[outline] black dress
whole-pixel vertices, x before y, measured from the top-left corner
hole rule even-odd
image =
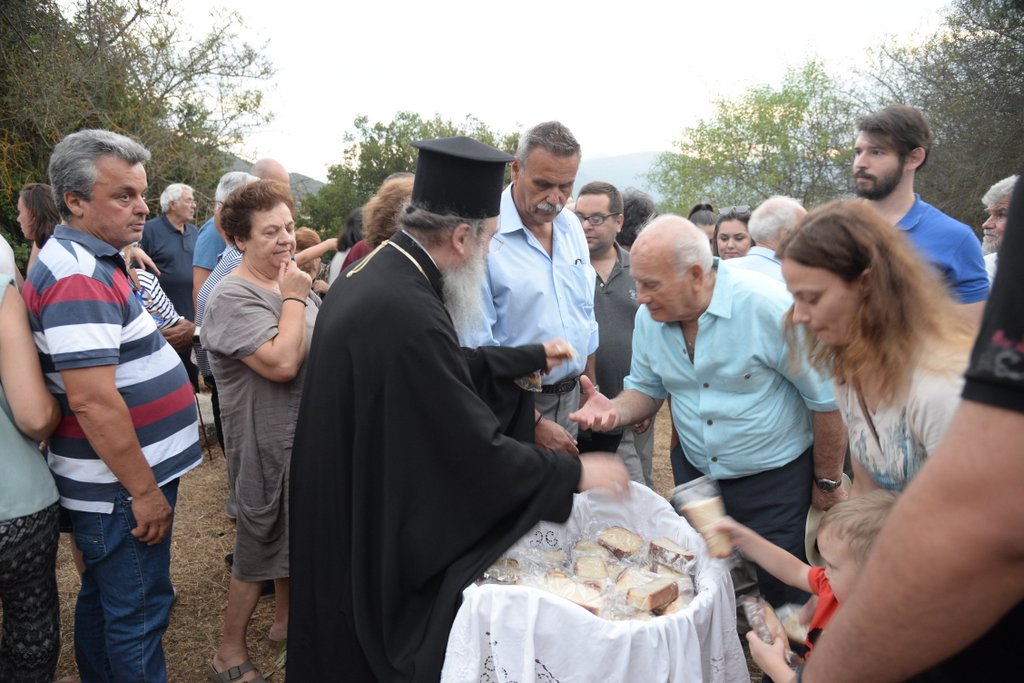
[[[308,372],[296,430],[291,475],[291,591],[287,677],[294,683],[322,680],[438,681],[448,636],[464,588],[539,520],[565,521],[581,474],[577,458],[543,451],[505,436],[501,424],[478,393],[441,297],[441,275],[427,255],[404,232],[399,234],[350,277],[340,277],[319,315],[307,362]]]

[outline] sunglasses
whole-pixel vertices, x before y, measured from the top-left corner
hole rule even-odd
[[[735,214],[744,214],[750,212],[750,207],[747,205],[738,205],[734,206],[724,207],[720,209],[719,216],[723,216]]]

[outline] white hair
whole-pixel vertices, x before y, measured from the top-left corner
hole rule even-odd
[[[1007,201],[1013,192],[1018,176],[1014,175],[999,181],[992,185],[982,198],[983,205],[987,208],[991,208],[1005,199]]]
[[[806,213],[799,201],[787,196],[773,196],[760,204],[752,213],[748,225],[748,230],[755,243],[777,244],[787,231],[795,227]]]
[[[183,183],[173,183],[165,188],[160,197],[161,212],[166,213],[169,209],[171,203],[180,200],[181,196],[184,191],[194,192],[193,188]]]
[[[249,184],[261,180],[258,176],[241,171],[232,171],[225,174],[221,177],[215,192],[214,200],[216,204],[223,204],[231,193],[235,190]]]

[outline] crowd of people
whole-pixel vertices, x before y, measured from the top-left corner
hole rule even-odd
[[[852,173],[855,195],[810,208],[781,195],[753,205],[696,203],[688,216],[658,215],[651,197],[601,181],[574,187],[583,149],[568,127],[551,120],[526,130],[513,157],[465,136],[419,142],[416,172],[396,174],[328,240],[297,224],[287,171],[271,158],[219,179],[210,220],[195,228],[196,190],[181,182],[163,188],[158,217],[147,220],[147,149],[128,137],[99,129],[71,133],[53,148],[47,184],[29,183],[18,196],[18,221],[33,246],[25,276],[0,258],[0,594],[3,604],[0,680],[52,681],[60,645],[55,568],[59,531],[67,531],[82,581],[75,607],[75,660],[83,682],[168,681],[162,642],[175,596],[170,574],[171,535],[180,478],[201,462],[195,391],[209,390],[228,477],[224,511],[237,524],[222,635],[205,674],[212,683],[265,680],[249,658],[247,630],[260,594],[275,595],[270,640],[288,641],[288,681],[333,680],[341,663],[351,680],[438,681],[462,590],[539,520],[565,521],[576,493],[596,488],[626,496],[631,482],[653,486],[653,419],[667,398],[673,437],[668,457],[676,485],[707,476],[718,481],[728,516],[709,531],[727,535],[751,568],[735,574],[738,590],[758,592],[773,606],[808,603],[809,635],[805,644],[747,636],[753,657],[775,681],[994,680],[1015,669],[1011,639],[1024,625],[1024,510],[1016,493],[1024,478],[1017,428],[1024,426],[1024,299],[1011,287],[1024,257],[1024,202],[1016,175],[997,182],[982,198],[984,240],[913,192],[933,142],[927,121],[917,109],[894,104],[859,120]],[[790,646],[807,658],[794,670]]]

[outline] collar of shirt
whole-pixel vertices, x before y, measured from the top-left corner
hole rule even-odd
[[[713,316],[728,319],[732,318],[733,306],[733,280],[728,268],[719,268],[720,257],[714,257],[713,266],[716,276],[712,297],[707,308],[698,319],[698,335],[700,325],[704,322],[707,316]]]
[[[78,243],[87,249],[96,256],[112,256],[119,255],[119,252],[111,245],[91,235],[64,224],[59,224],[55,229],[53,236],[60,239],[64,239]]]
[[[512,196],[512,186],[511,184],[502,192],[498,233],[504,235],[509,235],[521,230],[527,242],[532,238],[537,248],[546,253],[532,232],[524,224]],[[582,234],[583,228],[575,214],[564,208],[552,221],[553,231],[563,233],[576,229]]]
[[[914,193],[915,202],[903,218],[898,221],[897,227],[905,231],[909,231],[916,227],[922,216],[926,205],[921,199],[919,193]]]

